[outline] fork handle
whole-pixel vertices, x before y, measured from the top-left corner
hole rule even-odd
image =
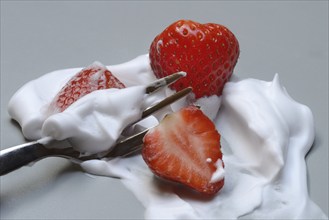
[[[48,156],[50,156],[51,152],[43,145],[35,141],[36,142],[32,142],[20,145],[3,150],[0,153],[0,176],[4,175],[10,172],[29,164],[37,161]]]

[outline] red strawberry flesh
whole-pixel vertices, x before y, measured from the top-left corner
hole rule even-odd
[[[166,179],[181,183],[201,193],[212,195],[218,192],[222,187],[224,183],[223,179],[217,182],[211,182],[211,177],[217,168],[215,164],[217,160],[222,159],[222,154],[220,148],[220,136],[211,120],[204,115],[197,107],[191,106],[182,109],[179,111],[165,117],[158,126],[149,131],[144,138],[144,144],[142,152],[143,158],[149,167],[156,175]]]
[[[150,47],[150,63],[153,71],[157,78],[161,78],[179,71],[187,72],[188,76],[171,85],[171,88],[178,91],[185,87],[192,86],[196,98],[214,95],[221,95],[224,85],[231,77],[239,55],[239,45],[237,40],[231,31],[227,28],[219,24],[210,23],[202,24],[189,20],[179,20],[170,25],[154,39]]]
[[[125,87],[124,84],[119,81],[105,66],[98,62],[94,62],[93,64],[83,69],[70,79],[62,89],[58,93],[55,97],[51,104],[49,109],[51,113],[62,112],[67,108],[73,103],[82,97],[96,90],[106,89],[111,88],[116,88],[120,89]]]

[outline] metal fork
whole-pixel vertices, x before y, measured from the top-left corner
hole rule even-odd
[[[46,142],[42,140],[35,141],[8,148],[0,151],[0,176],[8,173],[29,164],[48,157],[60,157],[68,159],[76,163],[80,163],[87,160],[107,158],[122,157],[132,154],[140,150],[143,142],[143,138],[149,129],[143,131],[121,140],[119,139],[113,147],[108,151],[90,155],[84,155],[80,152],[73,149],[67,140],[60,141],[52,140]],[[135,124],[141,120],[151,115],[157,111],[182,98],[191,92],[192,88],[188,87],[166,98],[154,105],[147,108],[142,112],[142,116],[136,121],[126,127],[127,128]],[[179,72],[157,80],[146,87],[145,94],[151,94],[185,76],[187,74],[183,72]],[[65,146],[63,147],[53,147],[56,146]]]

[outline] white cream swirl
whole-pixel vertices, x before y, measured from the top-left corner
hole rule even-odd
[[[225,167],[225,184],[222,190],[213,198],[203,198],[179,186],[160,181],[153,175],[144,162],[140,155],[129,158],[117,158],[113,160],[93,160],[82,163],[82,167],[91,174],[120,177],[124,185],[136,195],[146,208],[145,219],[184,219],[274,218],[300,218],[319,219],[328,217],[309,198],[307,186],[305,155],[309,151],[314,139],[314,125],[312,113],[309,108],[296,102],[289,96],[284,87],[280,85],[277,74],[272,82],[266,82],[254,79],[233,80],[225,85],[222,98],[214,97],[198,100],[202,107],[214,121],[222,136],[223,160]],[[60,114],[56,114],[47,119],[42,110],[52,99],[60,89],[80,68],[56,71],[26,84],[13,96],[9,104],[9,112],[13,119],[17,120],[22,127],[24,136],[30,139],[37,139],[43,137],[43,133],[60,139],[65,138],[70,138],[78,148],[84,151],[90,151],[90,145],[101,145],[108,138],[102,131],[96,134],[92,132],[104,130],[102,121],[109,122],[110,118],[105,119],[103,114],[99,118],[92,116],[96,112],[103,111],[103,104],[107,102],[103,93],[110,95],[111,91],[95,92],[87,96],[79,102]],[[130,61],[119,65],[108,67],[110,71],[129,87],[133,86],[144,85],[154,80],[153,74],[150,68],[147,54]],[[106,114],[112,115],[119,122],[124,121],[128,113],[119,114],[114,110],[107,109]],[[169,91],[158,93],[153,99],[162,99]],[[66,133],[73,125],[82,126],[82,130],[73,128],[70,133]],[[174,109],[179,108],[185,101],[171,106]],[[143,126],[150,126],[151,120],[144,122]],[[110,138],[114,139],[121,129],[115,129],[117,133]],[[136,101],[130,104],[140,109]],[[100,107],[95,108],[95,102],[100,102]],[[133,115],[138,117],[138,109]],[[97,127],[88,127],[89,123]],[[95,152],[102,149],[95,147]],[[220,177],[224,172],[217,172]],[[127,93],[129,97],[136,97]],[[119,98],[122,94],[117,93]]]

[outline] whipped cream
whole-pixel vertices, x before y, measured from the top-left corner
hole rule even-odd
[[[278,75],[275,76],[272,82],[266,82],[254,79],[240,80],[228,83],[223,91],[222,104],[216,123],[222,137],[227,143],[223,149],[226,172],[226,187],[223,191],[224,199],[228,199],[223,210],[218,209],[214,212],[225,213],[233,218],[241,217],[252,218],[268,218],[279,219],[304,218],[317,219],[326,217],[322,211],[308,198],[305,157],[311,147],[314,140],[314,123],[312,113],[308,107],[298,103],[291,98],[284,87],[280,84]],[[241,206],[235,206],[231,198],[240,202]],[[234,210],[234,212],[227,211]]]
[[[18,122],[22,128],[23,135],[30,140],[35,140],[48,137],[58,140],[68,139],[74,148],[82,153],[91,154],[109,150],[119,137],[123,129],[132,122],[136,121],[141,116],[142,110],[169,95],[173,94],[173,91],[167,88],[145,98],[144,91],[146,85],[156,80],[156,79],[149,65],[148,55],[142,55],[129,62],[121,64],[106,67],[128,88],[122,89],[109,89],[96,91],[84,96],[68,107],[64,112],[50,115],[48,111],[50,104],[59,91],[75,74],[79,72],[83,68],[75,68],[51,72],[27,83],[16,92],[9,102],[8,109],[10,116]],[[155,114],[156,118],[161,118],[170,111],[179,109],[189,101],[183,99],[160,111]],[[200,103],[201,108],[208,109],[207,113],[214,116],[218,108],[211,109],[207,108],[207,102]],[[213,97],[211,103],[219,103],[219,98]],[[158,120],[150,119],[146,121],[152,121],[152,125],[156,124]],[[146,126],[151,126],[148,122]]]
[[[314,141],[314,125],[312,113],[308,107],[298,103],[289,96],[284,87],[280,84],[278,75],[275,76],[272,82],[266,82],[254,79],[238,80],[227,83],[223,91],[221,107],[214,122],[222,137],[223,160],[225,164],[225,183],[220,192],[213,198],[200,197],[191,192],[184,190],[179,186],[161,182],[150,172],[140,156],[109,161],[87,161],[81,165],[86,171],[97,175],[114,176],[120,177],[127,188],[131,190],[146,208],[145,219],[235,219],[239,218],[256,219],[289,219],[293,218],[310,219],[327,219],[326,215],[310,200],[307,189],[305,156]],[[224,175],[220,168],[213,177]]]
[[[143,107],[143,102],[145,94],[145,86],[134,86],[123,89],[108,89],[95,91],[81,98],[68,107],[64,112],[55,114],[46,119],[43,124],[42,129],[44,136],[53,138],[57,140],[62,140],[67,139],[75,149],[82,153],[86,153],[93,154],[109,150],[115,143],[125,127],[141,118]]]
[[[43,123],[49,117],[47,111],[51,102],[63,86],[77,73],[83,69],[81,68],[72,68],[70,69],[60,70],[49,73],[27,83],[18,90],[9,101],[8,107],[8,111],[11,117],[19,123],[22,128],[23,135],[30,140],[35,140],[44,137],[42,130]],[[120,81],[128,87],[146,85],[156,79],[151,70],[148,63],[148,55],[139,56],[139,57],[126,64],[111,66],[106,67],[116,76],[120,75]],[[96,96],[91,93],[86,96]]]
[[[327,218],[317,205],[312,202],[308,195],[306,174],[305,155],[309,150],[314,140],[314,132],[313,117],[309,108],[294,101],[280,84],[278,74],[271,83],[253,79],[242,80],[235,78],[225,85],[222,98],[214,97],[204,98],[196,101],[214,122],[222,137],[223,161],[225,165],[225,173],[222,167],[222,161],[217,161],[218,168],[213,177],[214,182],[225,175],[225,185],[219,193],[211,198],[205,198],[178,185],[163,181],[159,181],[148,168],[140,155],[127,158],[121,158],[86,161],[80,165],[86,172],[97,175],[119,177],[125,186],[132,191],[145,207],[145,219],[197,219],[214,218],[218,219],[239,218]],[[81,69],[77,68],[52,72],[26,84],[14,95],[9,104],[9,112],[13,119],[17,120],[22,127],[24,136],[30,139],[38,139],[48,135],[58,139],[71,137],[75,145],[80,146],[85,150],[90,150],[89,144],[84,146],[82,142],[84,138],[83,132],[73,129],[73,133],[67,135],[66,130],[71,129],[75,123],[87,130],[88,136],[102,142],[103,134],[93,135],[94,127],[80,125],[87,121],[93,121],[93,116],[87,119],[81,117],[80,112],[86,104],[86,115],[93,115],[95,106],[90,100],[98,99],[102,104],[106,102],[103,98],[98,98],[103,92],[93,92],[80,101],[81,105],[77,103],[62,113],[47,118],[42,111],[66,82]],[[155,79],[150,67],[147,54],[121,65],[108,66],[109,70],[127,86],[136,89],[141,85],[147,84]],[[159,92],[153,97],[154,101],[162,98],[172,92],[168,89]],[[185,99],[169,107],[164,111],[172,111],[187,103]],[[154,117],[141,123],[145,128],[153,125],[158,120]],[[96,127],[102,128],[103,124],[98,122],[103,120],[94,121]],[[139,103],[137,106],[133,117],[138,116]],[[125,121],[120,116],[118,121]],[[132,95],[133,99],[140,95]],[[115,92],[109,90],[104,93]],[[123,113],[123,117],[129,113]],[[132,100],[131,105],[135,105]]]

